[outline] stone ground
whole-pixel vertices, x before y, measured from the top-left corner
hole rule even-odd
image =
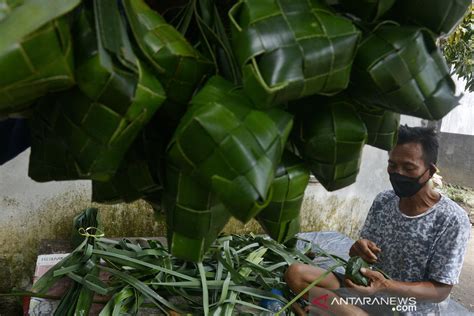
[[[449,185],[442,189],[448,196],[464,208],[467,212],[470,218],[472,226],[471,235],[460,278],[459,284],[454,287],[452,291],[451,297],[471,311],[474,312],[474,237],[474,190],[472,189]]]

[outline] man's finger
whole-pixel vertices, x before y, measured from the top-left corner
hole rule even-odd
[[[349,279],[345,279],[345,283],[347,287],[355,290],[360,292],[364,292],[368,290],[363,286],[358,285],[354,283]]]
[[[370,269],[365,268],[361,268],[360,270],[361,274],[362,274],[372,280],[375,279],[379,278],[379,274],[381,274],[377,271],[374,271]]]
[[[368,246],[372,251],[376,253],[380,253],[381,251],[381,250],[374,242],[370,242],[369,241]]]
[[[365,260],[368,261],[376,261],[378,259],[377,257],[371,250],[367,245],[362,245],[362,252],[367,256],[369,260]]]

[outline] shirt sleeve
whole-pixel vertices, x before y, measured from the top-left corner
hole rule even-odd
[[[471,229],[471,225],[467,216],[463,214],[465,216],[454,216],[447,224],[440,237],[436,242],[434,246],[434,251],[428,263],[428,279],[436,281],[445,284],[452,285],[457,284],[462,267],[463,262],[466,251]]]

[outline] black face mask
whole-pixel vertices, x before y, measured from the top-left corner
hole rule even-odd
[[[419,192],[423,187],[429,180],[423,183],[418,183],[422,176],[430,169],[427,169],[423,174],[418,177],[410,177],[402,175],[398,173],[389,173],[390,181],[395,192],[398,197],[402,198],[407,198],[412,196]]]

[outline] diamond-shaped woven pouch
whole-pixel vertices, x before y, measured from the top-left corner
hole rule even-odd
[[[42,2],[29,0],[13,8],[0,22],[0,115],[6,115],[24,110],[29,107],[34,100],[50,92],[68,89],[74,84],[73,57],[72,44],[69,23],[66,17],[61,17],[81,2],[77,0],[46,0]]]
[[[165,99],[164,91],[158,79],[154,77],[147,65],[137,59],[133,52],[126,29],[115,0],[97,0],[92,2],[92,11],[81,10],[76,28],[76,37],[79,43],[77,53],[77,67],[78,87],[51,98],[51,108],[43,117],[52,134],[62,141],[73,158],[77,173],[72,179],[84,178],[99,181],[108,181],[115,173],[128,149],[140,131],[150,119]],[[65,179],[66,175],[58,174],[49,180]],[[37,145],[36,150],[48,150]],[[34,179],[38,181],[47,181],[47,179]],[[30,174],[37,174],[33,169]]]
[[[168,156],[171,162],[185,172],[196,174],[202,183],[213,190],[232,215],[245,223],[255,216],[268,202],[270,198],[269,191],[274,175],[275,169],[280,160],[288,135],[292,127],[292,118],[290,114],[277,109],[262,111],[254,109],[250,100],[240,91],[227,81],[217,76],[210,79],[200,91],[192,100],[191,106],[182,119],[168,148]]]
[[[372,22],[378,20],[388,11],[392,8],[396,1],[397,0],[341,0],[340,2],[347,11],[357,16],[363,20],[368,22]]]
[[[203,78],[212,68],[212,64],[199,53],[174,27],[167,23],[157,12],[152,10],[143,0],[122,0],[132,30],[137,43],[146,59],[153,67],[164,87],[168,98],[175,102],[181,103],[189,101],[197,86],[202,82]]]
[[[398,14],[398,19],[406,23],[412,23],[429,28],[432,31],[436,34],[448,34],[460,23],[469,7],[472,3],[472,0],[398,0],[395,9]]]
[[[285,152],[282,157],[282,161],[277,168],[275,178],[272,184],[273,195],[269,205],[259,213],[256,218],[267,234],[281,244],[292,238],[295,234],[299,232],[300,224],[300,211],[303,200],[305,190],[309,180],[310,173],[303,161],[289,152]]]
[[[164,146],[159,131],[156,126],[149,124],[138,136],[134,143],[128,151],[118,170],[111,180],[106,182],[92,181],[92,200],[101,203],[111,203],[132,202],[141,198],[156,197],[161,195],[162,185],[162,179],[160,179],[159,172],[161,161],[159,158],[164,152]]]
[[[67,165],[77,165],[75,175],[70,178],[64,174],[51,174],[51,179],[31,177],[37,181],[84,179],[91,179],[99,181],[109,181],[115,173],[128,149],[140,131],[146,124],[156,110],[165,99],[164,92],[158,80],[152,76],[143,68],[140,72],[140,80],[136,88],[135,95],[131,104],[125,108],[93,101],[86,96],[77,88],[62,93],[51,99],[50,104],[42,107],[43,115],[43,122],[56,139],[60,139],[63,144],[69,151],[68,155],[74,157],[74,163],[68,161]],[[31,150],[49,151],[46,147],[41,147],[41,142]],[[30,167],[30,176],[36,174]],[[30,166],[35,166],[38,164],[30,162]],[[71,170],[68,175],[75,174]],[[46,153],[38,156],[46,156]]]
[[[459,98],[455,96],[455,85],[451,78],[445,61],[429,32],[424,29],[406,26],[398,26],[391,24],[385,24],[379,26],[361,42],[354,62],[352,79],[353,85],[351,90],[358,98],[371,104],[386,108],[391,111],[431,120],[439,120],[457,105]]]
[[[163,205],[167,221],[167,232],[169,249],[173,255],[185,260],[196,261],[201,261],[204,254],[228,221],[231,215],[223,205],[216,198],[209,189],[205,187],[194,177],[181,171],[171,164],[167,164],[166,171],[166,183],[163,198]]]
[[[295,119],[295,126],[293,138],[303,159],[305,160],[313,174],[328,191],[340,189],[355,182],[359,169],[362,150],[367,138],[367,130],[353,105],[342,98],[307,98],[299,101],[298,107]]]
[[[271,1],[241,0],[229,11],[233,34],[233,46],[237,57],[242,67],[244,88],[246,92],[254,101],[257,107],[267,107],[314,94],[333,95],[346,88],[349,82],[351,67],[360,33],[349,20],[334,14],[330,8],[321,0],[275,0]]]
[[[355,107],[359,115],[364,122],[367,128],[368,134],[367,144],[383,150],[391,150],[396,144],[398,136],[398,131],[400,123],[400,114],[389,111],[382,108],[369,105],[353,100],[348,101],[355,105]]]

